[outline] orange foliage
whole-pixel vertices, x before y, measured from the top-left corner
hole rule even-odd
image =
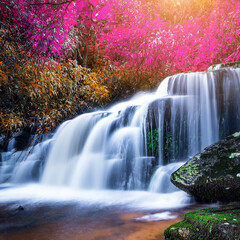
[[[69,61],[65,63],[49,62],[45,62],[37,61],[32,58],[26,58],[20,48],[12,43],[5,42],[0,40],[0,47],[5,50],[0,53],[0,107],[1,111],[0,118],[0,130],[7,131],[19,130],[27,126],[34,128],[39,132],[49,131],[62,121],[67,118],[73,117],[79,112],[95,105],[101,106],[109,101],[109,92],[107,86],[103,83],[107,82],[105,74],[98,70],[94,71],[77,65],[76,61]]]

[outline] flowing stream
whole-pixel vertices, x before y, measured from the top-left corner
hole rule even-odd
[[[106,110],[83,114],[61,125],[53,136],[24,151],[16,151],[14,145],[14,139],[8,144],[8,151],[1,154],[0,177],[1,182],[0,203],[9,202],[33,203],[46,202],[71,201],[77,202],[83,205],[119,206],[134,209],[163,210],[183,207],[190,203],[190,197],[173,186],[170,181],[170,175],[192,156],[211,144],[225,137],[230,134],[240,130],[240,69],[230,67],[204,72],[179,74],[166,78],[155,92],[140,92],[128,101],[118,103]],[[172,216],[165,214],[170,220]]]

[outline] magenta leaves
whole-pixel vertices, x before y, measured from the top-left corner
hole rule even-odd
[[[58,60],[63,60],[72,56],[74,52],[79,51],[81,56],[82,48],[87,49],[91,47],[96,51],[101,53],[117,65],[122,67],[152,72],[163,72],[169,74],[185,71],[205,70],[209,65],[220,62],[236,61],[240,59],[240,2],[236,0],[190,0],[169,1],[163,0],[156,1],[142,0],[54,0],[2,0],[0,4],[0,20],[1,28],[23,46],[26,51],[42,58],[52,57]]]

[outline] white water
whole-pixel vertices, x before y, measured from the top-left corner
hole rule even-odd
[[[47,189],[47,186],[56,186],[75,189],[78,200],[85,198],[84,191],[88,190],[90,198],[85,200],[92,202],[95,198],[105,202],[116,202],[121,201],[125,204],[131,200],[134,204],[139,201],[130,196],[134,195],[147,199],[152,203],[157,194],[149,192],[163,193],[157,195],[162,198],[161,206],[180,206],[188,198],[176,189],[170,182],[170,175],[190,157],[197,153],[207,146],[240,129],[240,69],[227,68],[205,73],[192,73],[175,75],[164,80],[155,93],[140,93],[129,100],[115,105],[105,111],[100,111],[81,115],[70,121],[63,123],[58,129],[53,138],[37,145],[31,153],[14,151],[14,140],[9,146],[9,152],[2,154],[2,162],[0,170],[0,181],[16,183],[38,181]],[[36,194],[31,188],[25,187],[24,188],[4,190],[4,197],[1,196],[0,201],[14,198],[14,194],[22,192],[22,197],[41,198],[40,194]],[[107,189],[128,190],[135,190],[127,192],[107,191]],[[144,196],[135,191],[137,190],[150,190]],[[34,178],[37,167],[39,176],[38,180]],[[110,199],[105,200],[105,195],[111,195]],[[143,198],[138,205],[145,204]],[[50,191],[46,191],[46,195],[51,196]],[[73,194],[68,193],[71,198],[75,198]],[[50,151],[46,154],[48,147],[51,146]],[[155,197],[148,199],[147,195]],[[176,197],[178,193],[181,197]]]
[[[155,172],[152,177],[148,190],[151,192],[168,193],[176,191],[178,191],[178,189],[172,184],[170,180],[171,174],[179,168],[184,164],[184,162],[181,162],[177,163],[172,163],[165,166],[160,166]]]
[[[146,215],[142,217],[138,218],[135,219],[138,221],[158,221],[172,219],[177,218],[177,215],[172,215],[172,213],[168,211],[165,212],[152,214]]]
[[[100,208],[111,206],[121,208],[120,207],[138,210],[162,210],[176,208],[181,208],[190,204],[190,197],[186,193],[179,191],[166,194],[160,194],[143,191],[130,191],[108,190],[77,190],[69,188],[59,187],[45,186],[41,184],[31,184],[21,186],[3,189],[1,190],[0,203],[16,203],[11,207],[15,209],[20,205],[28,207],[52,203],[57,204],[69,203],[69,204],[73,203],[88,207],[95,206],[102,207]]]

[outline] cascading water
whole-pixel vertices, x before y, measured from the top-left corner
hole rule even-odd
[[[155,93],[139,93],[128,101],[117,104],[105,111],[100,111],[81,115],[61,125],[52,139],[35,147],[36,150],[25,159],[16,160],[14,155],[2,157],[2,161],[0,173],[2,181],[17,182],[30,181],[34,180],[33,171],[37,167],[33,164],[43,158],[41,151],[47,145],[52,144],[46,159],[42,161],[43,167],[38,181],[46,185],[67,186],[80,189],[108,189],[131,190],[147,190],[164,193],[176,191],[169,181],[170,174],[191,156],[197,153],[207,146],[232,133],[240,130],[240,69],[226,68],[217,70],[207,72],[180,74],[166,78]],[[6,166],[8,166],[7,177],[3,177],[6,172]]]

